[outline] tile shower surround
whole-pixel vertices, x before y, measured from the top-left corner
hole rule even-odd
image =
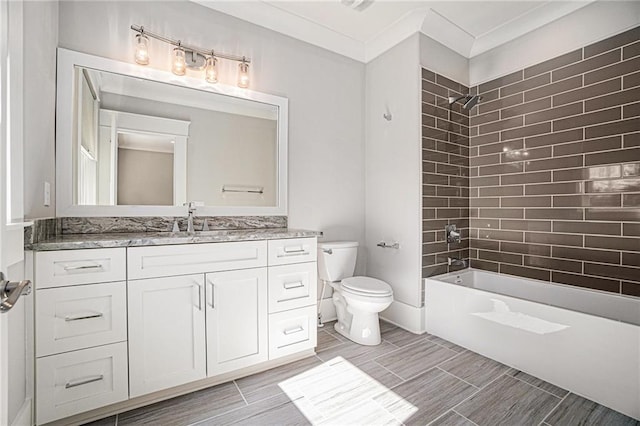
[[[640,297],[640,26],[618,35],[472,88],[470,92],[482,95],[483,101],[469,113],[469,253],[473,267],[492,271]],[[425,201],[432,203],[445,201],[431,198],[435,179],[464,179],[467,168],[459,164],[459,171],[452,169],[451,160],[439,162],[432,151],[425,150]],[[451,206],[438,217],[438,209],[425,204],[425,229],[436,228],[433,214],[445,224]],[[426,102],[434,96],[432,88],[440,90],[436,97],[447,95],[440,85],[436,86],[428,79],[434,74],[424,71],[424,97]],[[428,242],[432,235],[425,231],[425,258],[445,252],[445,244],[430,246]],[[423,149],[433,145],[429,138],[433,116],[422,115],[427,122],[423,132]],[[425,270],[429,276],[439,266],[432,267],[426,259]],[[441,175],[430,175],[434,162]],[[458,123],[463,136],[466,130],[463,123]],[[467,152],[464,144],[459,144],[461,154]],[[454,138],[456,133],[448,133],[445,137]]]
[[[447,266],[447,257],[462,259],[469,259],[469,118],[468,111],[462,109],[459,102],[449,106],[448,97],[469,93],[469,88],[423,68],[422,73],[422,214],[423,218],[422,249],[422,277],[424,278],[460,269],[460,266]],[[462,239],[460,243],[447,244],[444,228],[448,224],[455,224],[461,232]],[[422,293],[422,305],[424,305],[424,287]]]

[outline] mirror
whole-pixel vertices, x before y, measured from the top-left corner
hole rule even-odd
[[[71,51],[59,48],[58,59],[57,184],[57,216],[183,215],[187,202],[195,202],[201,215],[286,215],[286,189],[287,99],[235,87],[209,84],[200,79],[175,76],[169,73]]]

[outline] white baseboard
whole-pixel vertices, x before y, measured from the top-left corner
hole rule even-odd
[[[11,424],[11,426],[30,426],[33,424],[32,419],[32,398],[27,398],[24,402],[15,418]]]
[[[420,334],[425,333],[425,307],[417,307],[405,304],[401,302],[394,301],[389,308],[380,313],[379,317],[386,321],[405,329],[413,333]]]

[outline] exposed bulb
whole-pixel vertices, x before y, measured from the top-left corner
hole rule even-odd
[[[177,75],[181,76],[185,75],[186,71],[186,67],[185,50],[180,47],[178,47],[173,50],[174,54],[172,64],[172,72]]]
[[[239,65],[238,86],[241,88],[248,88],[249,86],[249,76],[248,72],[249,64],[243,61]]]
[[[218,82],[218,78],[217,59],[212,56],[206,59],[205,72],[205,80],[208,82],[213,84]]]
[[[149,65],[148,43],[148,39],[145,35],[141,34],[136,34],[136,45],[135,58],[135,62],[141,65]]]

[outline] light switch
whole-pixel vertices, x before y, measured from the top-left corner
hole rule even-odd
[[[44,182],[44,206],[48,207],[51,203],[51,186],[49,182]]]

